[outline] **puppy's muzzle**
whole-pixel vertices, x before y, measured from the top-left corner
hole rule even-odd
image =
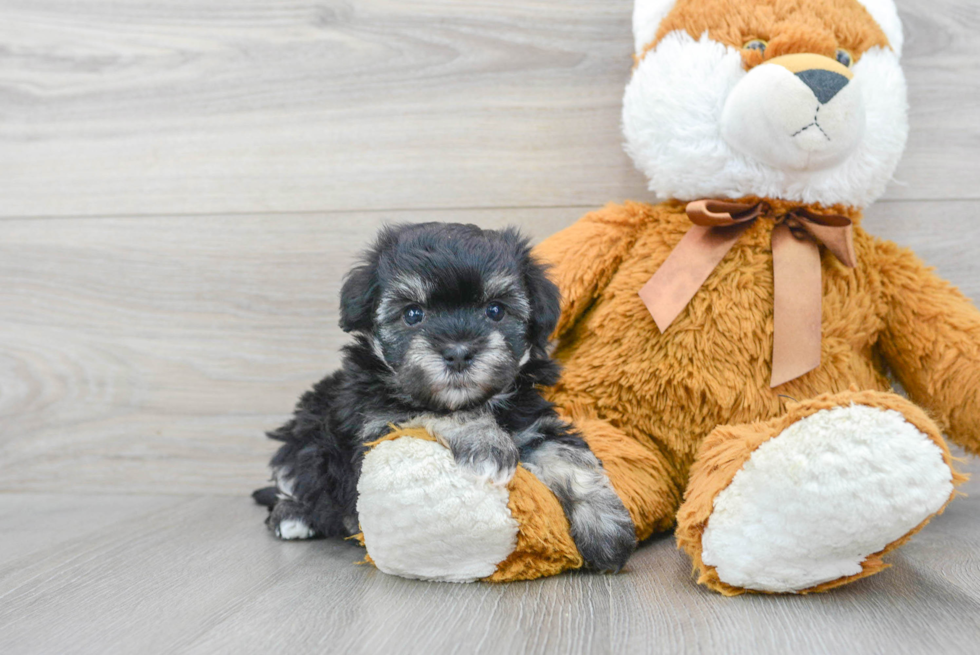
[[[441,354],[447,368],[454,372],[461,373],[470,367],[474,360],[476,353],[476,349],[472,343],[454,343],[442,349]]]

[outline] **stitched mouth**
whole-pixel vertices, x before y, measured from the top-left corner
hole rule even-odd
[[[804,126],[790,135],[793,138],[809,130],[814,129],[818,130],[828,141],[832,141],[831,137],[826,132],[819,124],[818,120],[819,116],[820,105],[818,105],[815,112],[814,117],[812,122]]]

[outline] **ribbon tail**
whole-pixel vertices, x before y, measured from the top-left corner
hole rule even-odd
[[[848,221],[848,225],[822,225],[811,220],[801,221],[800,225],[827,248],[841,263],[850,268],[856,267],[857,261],[853,241],[853,231],[849,219],[842,219]]]
[[[822,297],[822,277],[819,246],[811,238],[797,239],[784,222],[775,228],[772,235],[774,286],[774,322],[773,357],[771,387],[776,387],[800,376],[818,367],[821,359]]]
[[[709,227],[696,225],[688,231],[661,266],[639,292],[640,297],[654,319],[661,333],[665,332],[690,301],[750,223],[724,227]]]

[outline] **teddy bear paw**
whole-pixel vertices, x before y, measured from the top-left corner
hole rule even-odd
[[[771,592],[798,592],[863,572],[866,560],[907,535],[944,506],[953,492],[952,473],[939,446],[895,410],[852,404],[818,412],[801,419],[758,447],[727,487],[715,497],[713,509],[701,539],[703,563],[715,568],[721,581],[734,587]]]

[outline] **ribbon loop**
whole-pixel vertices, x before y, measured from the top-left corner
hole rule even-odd
[[[772,219],[777,224],[772,233],[774,276],[774,336],[771,386],[775,387],[798,377],[819,366],[820,360],[822,287],[819,246],[823,245],[844,265],[853,268],[856,264],[851,218],[836,214],[820,214],[802,205]],[[772,214],[766,202],[745,203],[713,199],[703,199],[687,204],[686,212],[693,225],[639,293],[662,333],[666,330],[687,305],[744,231],[760,216]]]
[[[765,208],[764,203],[742,203],[720,200],[704,199],[689,203],[686,207],[686,213],[693,224],[702,226],[715,227],[735,225],[753,220],[762,214]]]

